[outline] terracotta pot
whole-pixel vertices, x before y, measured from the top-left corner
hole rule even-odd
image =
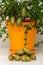
[[[33,54],[34,52],[35,54],[34,46],[36,34],[37,29],[36,31],[36,29],[32,27],[32,29],[28,31],[27,39],[28,37],[27,42],[29,43],[25,46],[24,47],[24,34],[25,28],[19,26],[17,27],[15,23],[14,26],[11,26],[10,22],[7,20],[6,21],[7,25],[8,23],[7,27],[9,36],[10,42],[10,54],[14,54],[17,50],[21,50],[25,47],[27,48],[31,50]],[[21,24],[30,24],[30,23],[30,22],[24,22]],[[36,23],[34,21],[32,22],[31,23],[32,24],[34,25]]]

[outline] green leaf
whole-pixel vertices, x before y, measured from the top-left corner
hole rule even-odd
[[[31,30],[31,28],[28,24],[26,27],[27,32],[29,30]]]
[[[26,34],[28,34],[28,31],[23,32]]]
[[[27,39],[28,38],[24,38],[25,42]]]
[[[0,34],[0,38],[2,38],[2,34]]]

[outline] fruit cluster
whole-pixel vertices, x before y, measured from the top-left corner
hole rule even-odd
[[[20,61],[21,60],[25,62],[33,60],[36,60],[36,56],[33,54],[32,53],[29,49],[25,48],[24,49],[20,51],[16,51],[15,54],[16,55],[9,55],[8,59],[11,61],[16,60],[16,61]]]

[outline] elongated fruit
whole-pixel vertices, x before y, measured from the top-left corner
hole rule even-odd
[[[29,56],[25,55],[24,55],[21,57],[23,62],[24,61],[27,62],[25,61],[30,61],[31,59]]]
[[[20,55],[20,56],[24,54],[24,51],[20,50],[22,51],[16,51],[16,53],[14,54]]]
[[[16,24],[17,26],[21,25],[22,21],[22,18],[18,18]]]
[[[21,14],[24,18],[26,14],[26,8],[24,7],[21,12]]]
[[[21,59],[19,55],[15,55],[14,58],[17,62],[18,61]]]
[[[7,8],[8,7],[4,7],[1,12],[3,13],[1,14],[5,13],[5,12]]]
[[[14,25],[15,21],[15,17],[12,16],[10,19],[11,26],[12,25]]]
[[[25,53],[25,54],[30,55],[28,56],[32,55],[32,53],[29,49],[25,48],[23,49]]]

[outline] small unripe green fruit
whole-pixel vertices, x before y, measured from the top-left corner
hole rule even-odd
[[[23,49],[25,54],[30,55],[28,56],[32,55],[32,53],[29,49],[25,48]]]
[[[16,22],[16,25],[19,26],[20,26],[22,22],[22,18],[18,18]]]
[[[15,17],[13,15],[10,19],[10,24],[13,25],[14,25],[15,21]]]
[[[6,11],[7,7],[6,6],[2,9],[1,13],[4,14]]]
[[[16,51],[15,55],[16,53],[16,55],[20,55],[20,56],[24,54],[24,51],[20,50],[22,51]]]
[[[18,61],[21,59],[19,55],[15,55],[14,58],[17,62]]]
[[[25,55],[24,55],[20,58],[22,58],[22,61],[26,62],[31,60],[31,58],[29,56]]]
[[[26,14],[26,8],[24,7],[21,12],[21,14],[24,18]]]
[[[9,55],[8,58],[11,62],[12,61],[14,57],[11,55]]]
[[[32,60],[36,60],[36,56],[33,54],[32,53],[31,58]]]

